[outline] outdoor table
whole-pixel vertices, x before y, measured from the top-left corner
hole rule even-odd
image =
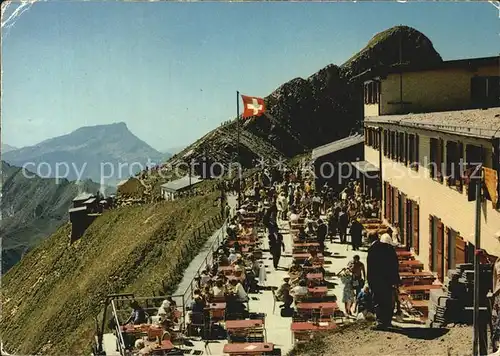
[[[424,267],[422,262],[417,260],[407,260],[403,261],[399,261],[399,267],[407,268],[411,268],[418,269],[422,270]]]
[[[156,345],[156,347],[151,350],[153,355],[163,355],[165,352],[170,351],[174,349],[174,346],[170,340],[163,340],[160,345]]]
[[[399,274],[401,278],[423,278],[434,277],[434,275],[432,273],[428,272],[400,272]]]
[[[121,331],[128,334],[146,334],[152,329],[162,330],[162,328],[155,325],[147,324],[145,324],[137,325],[128,324],[126,325],[121,326]]]
[[[264,323],[263,324],[263,320],[257,319],[247,319],[245,320],[227,320],[225,324],[226,328],[226,330],[234,330],[249,329],[253,328],[262,327]]]
[[[223,353],[231,355],[259,355],[265,353],[270,352],[274,350],[274,344],[270,343],[233,343],[231,344],[226,344],[223,349]]]
[[[411,256],[414,254],[410,251],[404,250],[400,250],[395,252],[397,253],[398,257],[401,256]]]
[[[327,294],[328,292],[328,288],[325,286],[317,286],[319,287],[315,287],[309,288],[309,293],[314,296],[316,297],[319,296],[323,296]]]
[[[214,303],[211,303],[207,304],[206,309],[226,309],[226,302],[218,302]]]
[[[317,242],[294,242],[293,248],[298,248],[305,247],[303,248],[312,247],[319,247],[320,244]]]
[[[323,278],[323,273],[309,273],[306,275],[306,279],[311,280],[322,280]]]
[[[330,309],[330,308],[334,309],[338,309],[338,306],[336,302],[315,302],[313,303],[303,302],[297,304],[297,309],[313,310],[318,309]]]
[[[230,272],[234,271],[234,266],[219,266],[218,269],[218,271],[226,272]]]
[[[312,322],[292,322],[291,327],[292,332],[301,331],[311,331],[330,330],[336,328],[336,324],[332,322],[320,322],[316,323]]]
[[[305,260],[309,258],[310,254],[308,253],[294,253],[296,254],[292,254],[293,259],[298,260]],[[324,258],[322,254],[320,253],[319,252],[317,256],[318,256],[320,260],[323,260]]]

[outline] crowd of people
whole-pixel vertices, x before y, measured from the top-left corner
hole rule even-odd
[[[245,318],[249,313],[248,307],[249,293],[257,292],[266,282],[266,269],[259,260],[263,255],[258,243],[257,226],[262,226],[267,239],[275,270],[283,268],[289,271],[289,277],[284,278],[283,284],[274,292],[284,316],[291,316],[294,312],[292,305],[310,297],[310,288],[327,285],[324,279],[312,280],[306,278],[306,274],[315,271],[325,274],[322,259],[328,249],[325,245],[327,238],[332,242],[338,238],[339,244],[350,244],[355,252],[363,245],[364,228],[361,220],[379,218],[380,210],[379,200],[363,196],[360,182],[350,180],[342,190],[337,192],[326,183],[319,188],[315,187],[312,178],[297,171],[285,170],[281,172],[263,172],[242,181],[243,194],[239,203],[239,208],[230,220],[225,239],[217,251],[213,253],[212,263],[196,277],[192,302],[187,315],[188,333],[205,336],[214,316],[208,305],[219,302],[225,302],[223,318],[227,320]],[[401,311],[397,296],[397,288],[399,284],[398,259],[395,248],[399,241],[399,232],[397,226],[382,234],[372,233],[367,236],[368,250],[367,267],[362,263],[359,255],[355,255],[348,265],[337,274],[343,284],[342,302],[347,316],[371,319],[376,315],[377,328],[385,329],[390,326],[394,310],[400,315]],[[284,225],[300,225],[295,237],[298,243],[308,241],[313,237],[318,247],[309,249],[305,261],[294,260],[290,266],[280,266],[280,258],[286,247],[280,227]],[[183,337],[173,332],[178,319],[175,314],[176,306],[171,298],[165,301],[158,311],[155,322],[162,326],[165,333],[162,337],[173,339]],[[133,307],[134,311],[127,323],[139,324],[145,322],[147,316],[136,303]],[[229,218],[232,210],[222,197],[223,213]],[[249,214],[255,218],[250,224],[246,219]],[[232,188],[226,183],[225,190]]]

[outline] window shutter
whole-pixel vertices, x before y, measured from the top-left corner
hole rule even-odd
[[[437,172],[437,177],[440,182],[444,181],[443,180],[442,163],[443,163],[444,143],[443,139],[439,138],[437,142],[437,154],[436,158]]]
[[[442,283],[444,279],[443,261],[443,257],[444,251],[443,252],[444,236],[444,226],[441,220],[438,220],[437,225],[437,244],[436,248],[437,258],[437,266],[438,278]]]
[[[391,200],[392,202],[392,189],[389,183],[385,183],[387,184],[386,189],[386,200],[385,205],[386,219],[390,222],[392,223]]]
[[[400,225],[400,230],[401,234],[400,238],[403,245],[406,246],[408,245],[406,240],[407,232],[407,221],[408,223],[407,214],[407,200],[405,195],[401,193],[401,201],[403,213],[402,216],[403,220]]]
[[[413,227],[413,241],[412,245],[416,254],[418,255],[419,253],[419,208],[418,204],[414,201],[413,208],[413,219],[412,223]]]
[[[450,227],[445,227],[445,231],[444,248],[444,265],[445,271],[447,271],[453,267],[450,266],[449,251],[450,251],[449,246],[450,237],[451,231],[449,228]]]
[[[459,141],[457,146],[458,148],[458,155],[457,155],[459,162],[458,173],[456,169],[455,171],[457,176],[456,177],[456,185],[457,189],[461,192],[463,192],[463,183],[464,169],[464,165],[463,163],[464,157],[463,142]]]
[[[393,187],[393,215],[393,222],[395,223],[399,223],[399,193],[397,188],[395,187]]]
[[[454,268],[456,265],[466,263],[466,251],[467,253],[466,243],[463,239],[458,233],[455,238],[455,264]]]
[[[433,260],[433,218],[430,214],[429,216],[429,261],[429,269],[430,271],[434,271]]]
[[[419,160],[419,136],[417,133],[415,136],[415,148],[414,152],[415,155],[414,164],[417,170],[418,170]]]
[[[411,158],[409,156],[409,138],[407,133],[405,131],[404,135],[405,139],[405,165],[409,165],[407,164],[411,163]]]

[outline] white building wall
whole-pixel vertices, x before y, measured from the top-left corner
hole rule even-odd
[[[430,171],[421,163],[429,161],[430,139],[433,135],[438,135],[444,139],[452,139],[452,136],[439,133],[425,133],[421,131],[419,135],[420,148],[419,146],[420,168],[417,172],[400,163],[382,156],[382,180],[386,181],[419,204],[419,254],[418,259],[423,262],[426,269],[429,264],[429,215],[433,215],[441,219],[445,227],[449,227],[460,233],[463,238],[474,244],[475,220],[475,202],[468,202],[466,192],[462,193],[430,178]],[[500,212],[493,208],[491,201],[484,201],[482,205],[481,228],[481,248],[485,249],[491,255],[500,256],[500,243],[493,237],[496,232],[500,230]],[[379,151],[365,145],[365,160],[379,167]],[[482,144],[488,147],[488,152],[491,153],[491,145],[485,140],[462,137],[459,139],[466,144]],[[491,154],[489,154],[487,162],[491,164]],[[381,207],[386,208],[383,202]],[[383,150],[383,142],[381,146]]]

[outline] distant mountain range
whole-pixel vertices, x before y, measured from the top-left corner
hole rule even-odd
[[[172,154],[164,154],[156,150],[133,134],[124,122],[114,124],[85,127],[80,128],[68,134],[46,140],[36,145],[13,150],[3,153],[2,159],[10,164],[20,167],[25,167],[43,177],[53,177],[66,178],[71,181],[79,179],[90,179],[96,182],[101,182],[102,176],[104,184],[112,185],[142,170],[148,163],[155,164],[161,163],[169,158]]]
[[[7,145],[9,144],[3,144],[2,142],[1,147],[1,153],[4,154],[10,151],[16,150],[17,148],[13,146]]]
[[[23,255],[41,241],[56,231],[64,222],[68,221],[68,212],[73,200],[78,194],[83,192],[96,193],[100,188],[100,184],[88,180],[76,183],[63,179],[58,182],[54,179],[48,178],[41,178],[30,172],[1,161],[2,183],[2,198],[0,206],[2,219],[0,229],[0,234],[3,238],[2,249],[2,272],[4,273],[11,267],[20,260]],[[104,193],[109,194],[115,192],[113,188],[106,187]]]

